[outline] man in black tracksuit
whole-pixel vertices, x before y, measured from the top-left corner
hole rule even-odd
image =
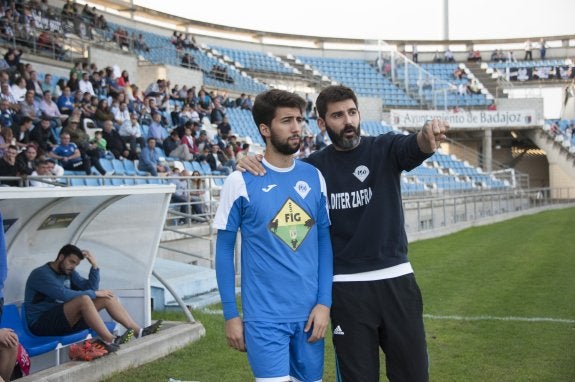
[[[336,85],[324,89],[316,99],[319,127],[326,129],[333,144],[304,159],[318,168],[326,180],[331,224],[331,237],[334,260],[334,272],[331,314],[334,344],[336,353],[338,381],[349,382],[378,382],[380,378],[379,347],[386,353],[387,376],[389,381],[424,382],[429,380],[427,351],[423,321],[423,305],[420,291],[407,256],[408,249],[401,195],[400,178],[401,172],[413,169],[434,153],[449,127],[446,122],[439,120],[428,121],[419,133],[407,135],[390,133],[374,137],[360,137],[360,116],[356,95],[348,87]]]

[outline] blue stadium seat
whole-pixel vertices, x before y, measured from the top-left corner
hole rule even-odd
[[[2,320],[0,326],[6,328],[11,328],[17,335],[21,344],[27,351],[31,357],[51,351],[57,348],[59,344],[59,340],[52,337],[44,337],[29,335],[25,324],[23,318],[20,317],[19,311],[17,306],[13,304],[6,304],[3,308]]]

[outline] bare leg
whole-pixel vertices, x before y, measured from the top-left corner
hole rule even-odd
[[[103,341],[110,343],[116,338],[114,336],[107,328],[101,317],[95,304],[88,295],[82,295],[69,301],[64,304],[64,313],[71,326],[77,323],[82,318],[90,328],[94,330]]]
[[[1,339],[0,348],[0,381],[9,381],[16,362],[18,351],[18,342],[16,334],[9,329],[0,329],[1,333],[0,334]]]
[[[103,298],[99,297],[94,300],[94,304],[98,310],[105,309],[114,320],[129,329],[133,329],[137,337],[140,332],[141,327],[134,321],[126,310],[121,304],[117,297],[115,296],[111,298]]]

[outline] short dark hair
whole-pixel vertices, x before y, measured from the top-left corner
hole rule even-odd
[[[60,250],[58,254],[58,256],[63,255],[65,259],[67,257],[68,257],[72,255],[76,255],[80,260],[84,260],[84,256],[81,249],[74,245],[70,244],[65,244]]]
[[[252,110],[252,115],[258,129],[261,124],[271,127],[271,123],[275,116],[278,108],[283,107],[297,108],[303,113],[307,102],[300,96],[294,93],[288,91],[276,89],[271,89],[257,95]],[[265,138],[262,134],[262,137],[265,142]]]
[[[356,107],[359,107],[357,97],[352,89],[342,85],[334,85],[327,87],[321,91],[316,99],[316,106],[318,115],[321,119],[325,119],[327,110],[328,104],[347,100],[351,99],[354,103]]]

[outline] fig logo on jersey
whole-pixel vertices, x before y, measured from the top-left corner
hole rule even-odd
[[[294,187],[294,190],[303,198],[301,199],[305,199],[305,198],[309,192],[310,192],[311,188],[305,181],[298,181]]]
[[[360,165],[354,170],[353,175],[362,182],[367,178],[369,174],[369,170],[366,166],[362,165]]]

